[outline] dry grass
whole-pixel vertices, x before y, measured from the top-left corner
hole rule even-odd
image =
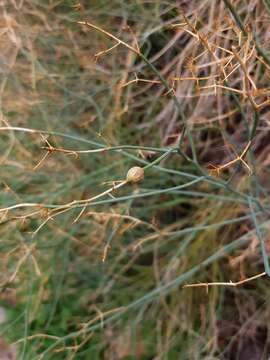
[[[270,57],[268,50],[270,2],[266,1],[139,1],[73,1],[5,0],[0,3],[1,122],[0,127],[1,173],[0,210],[1,303],[8,313],[8,322],[1,326],[3,336],[16,347],[20,359],[231,359],[263,359],[269,356],[268,324],[269,226],[269,165]],[[126,172],[133,166],[144,167],[144,180],[134,184],[126,180]]]

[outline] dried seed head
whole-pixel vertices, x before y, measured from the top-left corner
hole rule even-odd
[[[144,176],[144,169],[140,167],[136,166],[131,168],[130,168],[127,174],[126,178],[127,182],[134,183],[138,182],[142,180],[143,180]]]

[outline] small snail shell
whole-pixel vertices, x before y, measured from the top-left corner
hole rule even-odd
[[[127,182],[134,183],[138,182],[142,180],[143,180],[144,176],[144,169],[140,167],[136,166],[134,167],[133,167],[128,170],[126,178]]]

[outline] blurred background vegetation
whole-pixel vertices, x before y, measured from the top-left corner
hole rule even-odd
[[[269,359],[269,267],[267,254],[270,250],[269,221],[270,110],[269,95],[270,58],[269,47],[270,25],[270,0],[199,0],[110,0],[1,0],[0,5],[1,16],[0,47],[1,95],[0,154],[0,282],[1,359],[140,359],[144,360],[205,359]],[[134,166],[145,167],[145,180],[134,184],[124,182],[128,169]],[[222,285],[204,285],[211,282],[226,283]],[[230,281],[243,283],[233,287]],[[182,287],[200,283],[200,287]]]

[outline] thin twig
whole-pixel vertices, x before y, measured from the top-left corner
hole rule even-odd
[[[244,279],[237,282],[231,282],[233,281],[225,282],[220,282],[202,283],[197,283],[187,284],[183,285],[183,288],[206,287],[208,291],[208,287],[213,286],[226,286],[235,287],[239,286],[256,279],[262,277],[266,275],[266,272],[262,272],[262,273],[255,275],[249,278]]]

